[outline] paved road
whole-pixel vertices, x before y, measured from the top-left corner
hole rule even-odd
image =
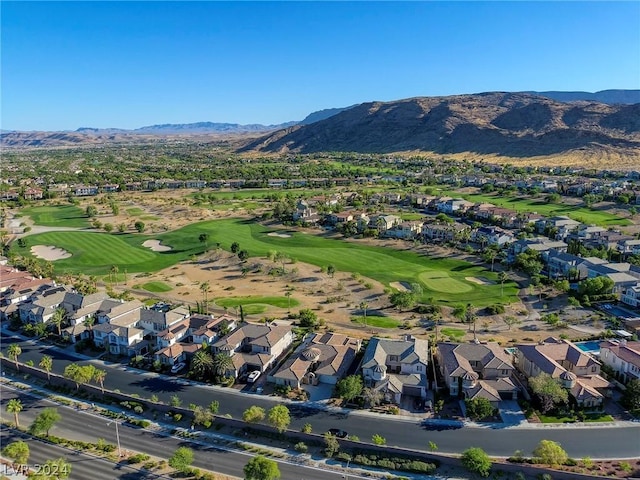
[[[212,446],[194,444],[183,439],[167,436],[120,424],[119,432],[122,449],[146,453],[161,458],[169,458],[179,446],[188,446],[194,450],[194,467],[216,471],[223,474],[243,478],[243,466],[249,461],[251,455]],[[115,424],[108,425],[109,419],[101,416],[79,412],[74,409],[57,405],[47,400],[38,399],[23,392],[9,389],[5,386],[0,386],[0,400],[2,415],[6,415],[6,403],[12,398],[20,398],[24,408],[19,417],[20,424],[27,427],[43,408],[55,406],[63,418],[51,429],[50,435],[89,442],[96,442],[100,437],[109,443],[116,444]],[[299,466],[279,461],[279,467],[283,480],[295,479],[316,480],[336,480],[344,478],[342,472],[336,472]],[[79,474],[71,479],[86,480],[94,476]],[[126,480],[147,477],[127,476]],[[363,478],[349,473],[349,478]],[[119,478],[111,476],[106,478]]]
[[[3,445],[20,440],[29,443],[30,454],[28,465],[44,464],[48,460],[63,457],[71,464],[71,480],[112,480],[116,479],[123,480],[141,480],[164,479],[169,480],[169,477],[161,476],[149,473],[145,473],[125,465],[119,465],[112,462],[36,440],[29,436],[6,430],[0,433],[0,441]],[[6,474],[13,473],[10,469],[0,471]]]
[[[466,427],[462,429],[441,431],[427,431],[417,419],[403,419],[392,416],[373,415],[368,412],[319,411],[308,405],[288,404],[292,415],[291,429],[298,430],[306,423],[311,423],[314,432],[323,432],[331,428],[339,428],[364,440],[371,439],[373,434],[379,434],[386,438],[387,444],[413,449],[428,450],[428,441],[436,442],[441,453],[459,453],[470,446],[480,447],[493,456],[510,456],[518,449],[528,456],[541,439],[559,441],[571,457],[580,458],[587,456],[594,458],[640,458],[640,424],[614,427],[610,426],[566,426],[542,428],[508,428],[498,429]],[[241,394],[234,390],[179,382],[174,378],[122,367],[106,366],[101,361],[90,361],[108,371],[105,383],[106,387],[128,393],[135,393],[147,398],[154,394],[167,403],[172,395],[177,394],[185,405],[191,404],[207,405],[213,400],[219,400],[221,415],[229,414],[234,418],[242,418],[242,413],[253,404],[268,408],[283,401],[275,397]],[[44,353],[54,358],[54,371],[61,374],[66,365],[77,360],[52,348],[21,341],[17,337],[10,338],[2,334],[2,346],[3,352],[9,343],[18,342],[22,348],[21,361],[33,360],[36,366]]]

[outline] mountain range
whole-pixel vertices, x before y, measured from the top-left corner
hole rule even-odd
[[[266,153],[341,151],[376,153],[407,152],[430,152],[449,155],[462,153],[517,158],[573,154],[612,159],[623,158],[640,165],[640,90],[607,90],[599,92],[497,92],[439,97],[418,97],[388,102],[370,102],[343,108],[333,108],[314,112],[301,121],[272,125],[201,122],[190,124],[167,124],[146,126],[134,130],[81,128],[74,132],[2,132],[2,147],[56,146],[148,141],[171,136],[222,136],[235,135],[240,143],[239,151]]]

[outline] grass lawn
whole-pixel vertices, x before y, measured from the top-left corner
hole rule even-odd
[[[72,205],[66,205],[62,206],[47,206],[31,207],[25,208],[20,211],[20,216],[30,216],[36,225],[59,227],[74,227],[85,228],[90,226],[84,211],[79,207]]]
[[[498,206],[515,210],[519,212],[536,212],[542,215],[564,215],[586,224],[593,224],[605,227],[616,225],[626,226],[632,224],[628,219],[617,216],[610,213],[589,208],[562,204],[547,203],[542,197],[538,198],[532,198],[516,196],[513,197],[503,196],[499,194],[468,194],[460,193],[454,190],[442,190],[439,194],[455,197],[460,197],[470,201],[491,203]]]
[[[538,414],[538,417],[542,423],[570,423],[574,422],[579,423],[576,417],[566,416],[557,416],[550,414]],[[605,414],[594,413],[592,414],[587,414],[584,421],[585,423],[606,422],[613,422],[614,420],[611,415]]]
[[[268,306],[272,306],[285,309],[286,308],[299,306],[300,302],[291,296],[291,298],[275,296],[247,296],[243,297],[227,297],[214,300],[216,304],[224,308],[234,308],[242,305],[245,314],[259,314],[264,312]]]
[[[126,210],[127,214],[131,215],[132,216],[138,216],[143,214],[144,212],[144,210],[138,207],[134,207],[132,208],[127,208]]]
[[[456,341],[461,341],[461,340],[464,336],[466,332],[465,330],[456,328],[446,327],[447,328],[442,328],[440,329],[440,333],[445,336],[452,338]]]
[[[402,323],[393,318],[384,316],[371,315],[367,315],[366,320],[366,327],[384,328],[389,329],[396,328]],[[352,322],[364,325],[363,318],[362,316],[354,316],[350,318]]]
[[[595,413],[593,414],[587,414],[585,420],[585,422],[589,423],[590,422],[613,422],[614,418],[610,415],[606,414],[601,414]]]
[[[148,291],[154,293],[161,293],[170,291],[174,288],[164,282],[158,281],[154,281],[134,286],[136,288],[140,288]]]
[[[19,255],[28,255],[32,245],[52,245],[60,247],[71,253],[72,257],[54,262],[57,272],[67,271],[88,274],[107,274],[113,264],[118,265],[120,272],[154,272],[173,265],[203,251],[199,235],[207,232],[210,246],[219,243],[221,247],[228,250],[232,242],[238,242],[241,249],[246,249],[251,257],[266,257],[270,251],[282,251],[293,259],[322,267],[332,264],[338,272],[358,273],[387,285],[394,282],[421,283],[425,289],[421,301],[450,304],[471,303],[478,307],[498,303],[510,303],[517,300],[517,286],[512,282],[505,283],[503,297],[496,273],[467,262],[451,258],[433,258],[407,251],[402,251],[294,232],[287,238],[267,235],[274,230],[253,222],[238,219],[227,219],[195,223],[175,231],[153,236],[136,234],[113,234],[86,232],[51,232],[25,237],[25,248],[13,247]],[[154,252],[140,245],[147,239],[157,239],[164,245],[172,247],[170,252]],[[492,285],[481,285],[468,281],[465,277],[483,277],[496,283]],[[446,288],[441,287],[442,282],[446,283]]]

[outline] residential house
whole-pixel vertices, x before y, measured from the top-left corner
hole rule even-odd
[[[76,185],[73,190],[75,196],[93,196],[98,194],[99,190],[98,186],[92,185]]]
[[[441,200],[437,203],[436,207],[438,211],[447,214],[464,214],[468,210],[472,208],[475,204],[472,202],[467,201],[461,198],[452,198],[450,199]]]
[[[609,382],[599,375],[601,364],[591,356],[583,352],[571,342],[567,340],[559,340],[551,337],[538,344],[521,344],[516,346],[516,367],[527,377],[534,377],[544,372],[559,380],[572,396],[580,407],[602,407],[605,396],[609,395],[611,386]]]
[[[380,236],[382,236],[389,230],[390,230],[400,223],[401,223],[401,218],[395,215],[376,215],[370,217],[369,227],[377,230]]]
[[[383,392],[387,399],[399,404],[406,397],[425,398],[427,388],[428,342],[408,335],[402,340],[394,340],[372,337],[365,351],[361,365],[363,377],[367,386]]]
[[[421,234],[424,241],[431,242],[445,242],[457,240],[466,232],[470,231],[470,226],[456,222],[451,223],[423,223]]]
[[[543,233],[553,239],[558,240],[565,240],[573,231],[577,230],[581,223],[566,216],[553,216],[555,217],[544,218],[536,222],[536,229],[539,233]]]
[[[478,344],[472,343],[463,344],[445,342],[439,343],[436,354],[441,373],[448,388],[451,396],[467,399],[484,398],[488,400],[497,408],[499,403],[502,399],[513,400],[517,399],[518,388],[511,378],[515,371],[511,358],[502,347],[495,343]]]
[[[571,254],[552,250],[547,253],[546,260],[546,270],[550,278],[557,279],[567,278],[567,279],[579,281],[580,277],[580,271],[577,266],[585,260],[578,256]]]
[[[38,293],[27,301],[19,305],[18,309],[20,320],[24,323],[47,323],[52,317],[58,308],[62,308],[62,304],[68,291],[66,287],[62,286],[56,286]]]
[[[609,340],[605,341],[600,344],[600,361],[614,370],[616,379],[625,384],[632,380],[640,380],[640,342],[636,341],[628,341],[623,339],[621,340]]]
[[[617,243],[617,251],[621,253],[622,257],[625,258],[631,255],[640,255],[640,239],[627,239],[621,240]]]
[[[198,314],[190,316],[190,326],[192,339],[192,343],[211,345],[217,341],[220,337],[236,328],[236,319],[227,314],[216,317],[209,315],[202,315]]]
[[[258,370],[264,373],[293,341],[293,334],[290,327],[271,324],[260,325],[256,324],[245,324],[214,343],[213,348],[214,354],[226,354],[231,356],[234,365],[225,375],[236,378],[248,371]]]
[[[623,290],[620,298],[622,302],[632,307],[640,307],[640,281],[636,285],[630,286]]]
[[[316,209],[312,208],[306,200],[299,200],[296,206],[296,209],[293,213],[292,217],[294,221],[301,221],[305,223],[315,224],[321,219]]]
[[[273,375],[269,375],[268,380],[276,384],[298,388],[305,384],[316,385],[320,383],[334,385],[347,373],[361,346],[361,340],[352,338],[339,334],[326,332],[311,334]]]
[[[586,259],[577,267],[582,271],[586,270],[587,278],[596,278],[601,276],[605,276],[612,280],[614,284],[611,293],[620,293],[628,287],[635,286],[640,278],[640,267],[626,263],[611,263],[607,262],[599,263],[595,263],[591,260]]]
[[[618,231],[610,231],[608,230],[603,232],[594,233],[590,239],[583,241],[583,245],[588,248],[602,248],[616,250],[618,249],[618,244],[622,242],[636,240],[632,235],[625,234]]]
[[[514,242],[509,246],[508,251],[507,260],[509,263],[513,263],[518,255],[528,250],[534,250],[539,252],[543,257],[543,259],[547,257],[549,252],[553,250],[557,252],[566,252],[568,246],[565,242],[561,241],[550,240],[545,237],[535,237],[533,238],[527,238],[518,240]]]
[[[143,355],[149,352],[149,343],[143,339],[144,334],[144,330],[137,328],[132,324],[122,321],[122,325],[115,323],[105,323],[94,326],[93,331],[94,343],[98,346],[108,349],[109,353],[116,355],[134,356],[139,355]]]
[[[415,238],[420,235],[422,226],[422,222],[415,222],[407,221],[405,222],[401,222],[385,232],[386,237],[403,239],[410,240]]]
[[[498,227],[492,226],[484,226],[475,230],[471,235],[471,240],[484,245],[492,245],[500,247],[512,242],[516,239],[515,238],[512,233]]]

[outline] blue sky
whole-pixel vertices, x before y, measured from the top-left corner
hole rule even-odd
[[[2,129],[59,130],[83,127],[110,127],[131,128],[160,123],[187,123],[201,121],[272,124],[301,119],[313,111],[369,101],[493,91],[640,89],[640,2],[316,2],[1,2]]]

